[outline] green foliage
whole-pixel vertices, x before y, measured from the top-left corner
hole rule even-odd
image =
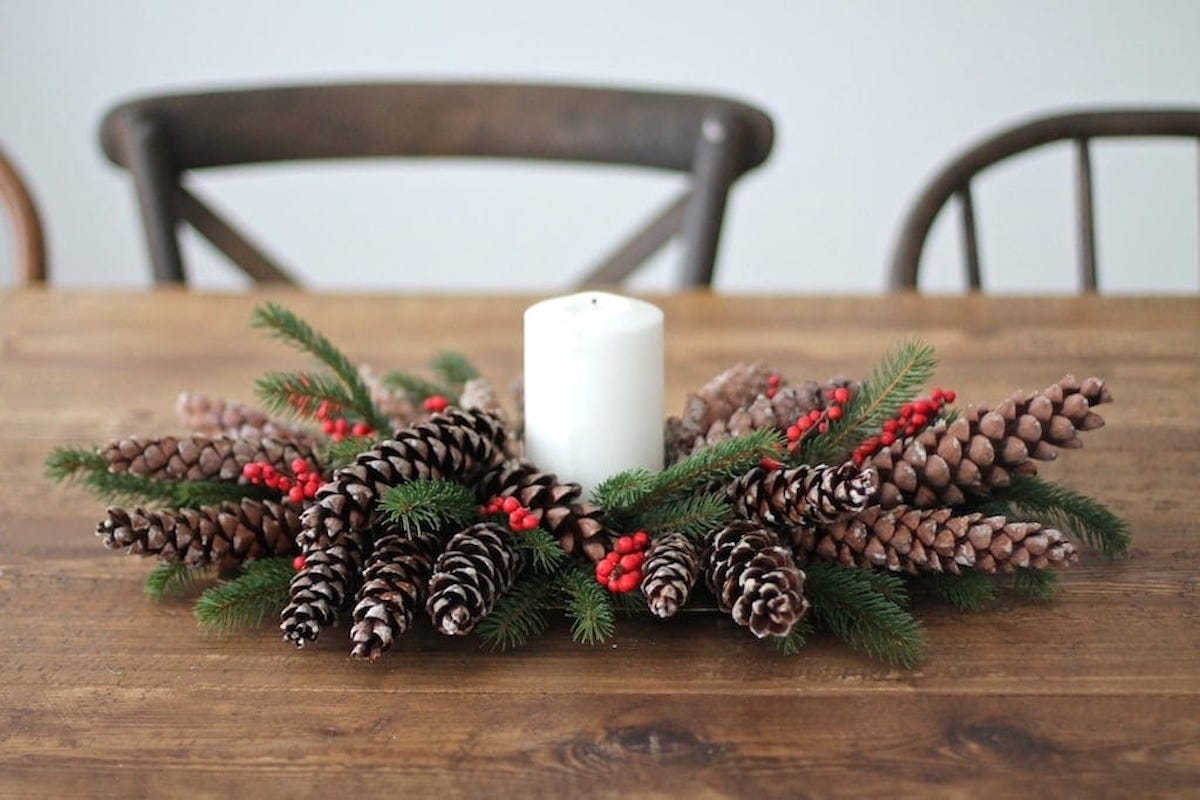
[[[812,605],[810,612],[816,624],[830,631],[858,650],[892,665],[910,668],[920,660],[925,643],[921,627],[917,621],[901,604],[907,599],[902,579],[895,575],[830,564],[813,564],[806,567],[807,578],[805,591]]]
[[[54,449],[46,458],[45,475],[52,481],[79,485],[94,496],[111,505],[142,505],[153,507],[192,508],[237,502],[246,497],[262,499],[272,495],[261,487],[247,486],[217,481],[176,481],[158,480],[125,472],[110,472],[107,460],[97,450],[74,447],[60,447]]]
[[[373,437],[366,436],[364,437],[347,437],[339,441],[330,443],[326,449],[324,461],[331,469],[336,470],[353,462],[360,454],[374,448],[380,441]]]
[[[1012,587],[1014,592],[1028,600],[1035,602],[1048,602],[1056,595],[1058,581],[1058,576],[1055,571],[1048,569],[1038,569],[1020,568],[1014,573]]]
[[[679,532],[693,538],[699,539],[727,524],[733,514],[732,507],[725,496],[714,493],[705,493],[665,503],[642,514],[639,518],[639,528],[648,532],[651,536],[668,532]]]
[[[462,525],[475,518],[478,509],[474,494],[462,484],[437,478],[416,480],[386,489],[380,497],[379,506],[388,522],[399,525],[410,536],[420,530],[430,531],[439,529],[450,524]]]
[[[445,351],[436,356],[430,364],[432,370],[439,379],[445,383],[453,390],[455,395],[460,394],[465,383],[481,376],[478,371],[465,356],[457,352]]]
[[[524,551],[530,560],[534,571],[544,574],[552,574],[565,564],[568,558],[557,540],[541,527],[512,534],[514,542],[518,548]]]
[[[840,464],[844,462],[854,448],[867,437],[877,432],[884,422],[897,414],[902,405],[914,397],[933,375],[937,363],[933,347],[918,340],[906,340],[881,359],[864,382],[858,392],[854,393],[844,407],[843,418],[830,422],[827,433],[806,439],[800,450],[799,463],[812,463]]]
[[[548,626],[545,610],[557,593],[557,575],[526,570],[510,590],[500,597],[492,611],[477,624],[475,631],[490,649],[503,651],[525,645],[529,639],[544,632]]]
[[[1078,492],[1035,476],[1014,476],[1008,486],[992,489],[992,499],[1002,504],[1007,513],[1001,512],[1012,518],[1032,517],[1054,526],[1073,532],[1094,548],[1111,557],[1127,552],[1131,542],[1131,537],[1127,523],[1098,501]],[[998,506],[984,504],[980,507],[987,511],[994,511]]]
[[[349,409],[353,412],[354,399],[339,380],[329,373],[304,371],[286,372],[270,371],[257,379],[255,392],[265,409],[273,413],[308,418],[312,418],[323,401],[340,409]]]
[[[771,641],[781,655],[790,656],[798,654],[807,642],[814,631],[813,625],[809,617],[805,616],[796,622],[788,635],[781,637],[771,637]]]
[[[211,632],[226,633],[259,625],[268,618],[278,614],[287,602],[289,582],[295,573],[290,559],[281,557],[259,560],[246,564],[236,578],[222,582],[204,591],[195,604],[194,615],[200,627]]]
[[[144,590],[147,597],[157,602],[168,596],[178,596],[186,593],[193,588],[197,581],[212,575],[212,570],[206,567],[194,568],[180,562],[158,563],[145,579]]]
[[[306,322],[287,309],[273,303],[267,303],[255,309],[252,315],[251,326],[258,328],[267,328],[277,338],[298,349],[314,356],[331,370],[344,385],[348,396],[347,401],[339,404],[345,409],[351,410],[377,430],[385,430],[388,424],[387,419],[379,410],[373,401],[368,387],[355,365],[323,335]]]
[[[607,640],[615,631],[615,618],[609,592],[597,584],[593,575],[578,569],[567,569],[561,575],[561,586],[565,594],[567,616],[572,620],[572,636],[575,641],[587,644],[595,644]]]
[[[974,570],[967,570],[957,575],[946,573],[924,573],[911,579],[913,585],[942,601],[954,606],[961,611],[971,612],[980,611],[990,605],[996,598],[996,583],[992,577]]]
[[[418,405],[431,396],[439,395],[451,400],[458,396],[452,387],[431,381],[403,371],[391,371],[384,376],[384,384],[392,388],[398,388],[403,391],[410,402]]]

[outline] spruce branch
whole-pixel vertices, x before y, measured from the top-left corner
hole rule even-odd
[[[239,576],[209,588],[201,594],[194,607],[194,615],[200,627],[211,632],[226,633],[260,625],[264,620],[279,614],[288,599],[288,586],[295,572],[288,558],[270,558],[247,563]]]
[[[733,515],[732,506],[724,495],[713,493],[705,493],[666,503],[651,509],[637,518],[634,522],[636,528],[644,530],[652,536],[667,532],[679,532],[695,539],[700,539],[725,525]]]
[[[814,631],[813,624],[807,616],[796,621],[789,633],[785,636],[779,637],[770,637],[772,643],[782,656],[790,656],[798,654]]]
[[[329,373],[304,371],[290,372],[271,371],[256,380],[255,392],[267,411],[277,414],[308,418],[312,418],[322,403],[326,402],[340,409],[355,411],[354,399],[338,379]]]
[[[386,489],[379,498],[379,507],[388,522],[401,526],[407,536],[421,530],[437,530],[449,524],[463,525],[476,517],[478,509],[473,493],[463,485],[440,478],[416,480]]]
[[[387,373],[382,380],[387,387],[401,389],[412,404],[419,405],[427,398],[433,396],[442,396],[452,400],[458,397],[458,393],[451,387],[425,379],[407,372],[397,370]]]
[[[567,616],[572,622],[572,636],[575,641],[586,644],[595,644],[607,640],[615,631],[615,620],[610,595],[605,589],[597,584],[594,576],[579,569],[567,569],[561,575],[560,585],[564,593]]]
[[[435,356],[430,365],[432,370],[437,377],[454,391],[454,395],[460,395],[464,385],[469,381],[480,377],[480,373],[466,357],[459,353],[451,351],[445,351]]]
[[[351,398],[351,402],[345,404],[345,408],[351,408],[376,430],[387,429],[387,418],[380,411],[372,399],[369,388],[356,366],[324,336],[289,310],[277,304],[267,303],[254,310],[251,321],[252,327],[269,329],[275,337],[300,350],[309,353],[329,367],[344,384]]]
[[[351,463],[362,453],[375,447],[381,440],[370,436],[350,436],[336,442],[331,442],[327,447],[322,461],[332,470],[336,470]]]
[[[983,610],[996,599],[996,584],[992,578],[976,570],[966,570],[957,575],[928,573],[924,573],[911,579],[914,586],[938,599],[951,605],[964,612],[975,612]]]
[[[538,527],[532,529],[513,534],[513,540],[517,547],[525,552],[534,571],[544,574],[550,574],[556,571],[566,563],[568,557],[557,540],[542,528]]]
[[[1098,501],[1092,498],[1034,475],[1030,476],[1013,476],[1009,486],[992,488],[991,498],[1007,505],[1013,517],[1030,516],[1075,533],[1089,545],[1109,557],[1126,553],[1131,543],[1131,537],[1127,523]]]
[[[517,580],[513,587],[500,597],[492,611],[479,622],[475,630],[489,649],[503,651],[525,645],[529,639],[544,632],[548,626],[545,610],[557,591],[557,575],[526,571]]]
[[[811,564],[806,567],[805,592],[812,605],[811,612],[815,623],[827,629],[856,649],[894,666],[910,668],[920,660],[925,643],[921,626],[914,617],[889,595],[896,593],[896,587],[889,581],[878,580],[882,573],[831,564]]]
[[[881,358],[857,392],[853,394],[845,406],[841,420],[831,421],[826,433],[806,439],[800,450],[799,463],[843,463],[855,446],[880,428],[884,421],[895,416],[903,404],[912,399],[934,374],[937,363],[933,347],[918,340],[906,340]]]
[[[207,567],[195,568],[180,562],[160,562],[147,575],[144,585],[145,595],[156,603],[168,596],[178,596],[187,593],[198,581],[212,574],[212,570]]]
[[[1019,568],[1013,575],[1012,589],[1016,593],[1029,601],[1042,603],[1052,600],[1056,593],[1058,584],[1058,576],[1055,571],[1048,569],[1039,569]]]

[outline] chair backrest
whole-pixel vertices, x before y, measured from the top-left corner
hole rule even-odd
[[[188,170],[230,165],[297,160],[378,157],[478,157],[551,160],[633,165],[689,174],[688,188],[638,234],[624,242],[581,281],[581,285],[616,284],[678,232],[683,242],[683,284],[710,284],[727,194],[735,179],[765,161],[773,145],[773,125],[766,113],[745,104],[714,96],[548,85],[437,83],[378,83],[279,87],[156,96],[132,100],[113,108],[101,122],[101,142],[108,159],[132,172],[156,281],[171,283],[187,281],[177,236],[178,222],[187,222],[258,282],[295,282],[283,269],[183,183]]]
[[[1200,142],[1200,110],[1180,109],[1122,109],[1083,111],[1039,117],[1003,130],[971,146],[943,167],[917,196],[905,218],[893,251],[889,268],[889,285],[893,290],[916,289],[922,252],[926,238],[942,207],[953,197],[957,197],[960,206],[966,282],[970,290],[980,290],[982,286],[975,216],[970,183],[978,173],[999,161],[1049,143],[1060,141],[1074,141],[1076,177],[1075,184],[1079,282],[1082,292],[1097,292],[1097,270],[1090,143],[1092,139],[1104,137],[1191,137]]]
[[[29,284],[44,283],[46,279],[46,250],[44,233],[38,212],[26,183],[13,163],[0,147],[0,201],[6,208],[11,219],[15,245],[16,280],[18,284]]]

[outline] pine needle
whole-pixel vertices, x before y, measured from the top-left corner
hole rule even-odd
[[[362,437],[347,437],[339,441],[330,443],[326,449],[324,461],[332,470],[336,470],[353,462],[361,454],[374,448],[381,440],[368,436]]]
[[[644,530],[652,536],[667,532],[680,532],[692,538],[699,539],[724,526],[732,516],[732,507],[725,496],[714,493],[706,493],[667,503],[652,509],[641,515],[632,523],[635,528]]]
[[[287,602],[289,582],[295,573],[289,558],[270,558],[247,563],[238,577],[221,583],[204,591],[195,604],[194,615],[200,627],[210,632],[225,633],[260,625],[268,618],[278,614]]]
[[[453,390],[455,395],[461,394],[463,386],[469,381],[480,377],[480,373],[469,361],[466,357],[459,353],[451,351],[444,351],[436,356],[429,365],[436,376]]]
[[[453,401],[459,394],[452,387],[437,383],[403,371],[392,371],[384,376],[383,381],[386,386],[402,389],[410,403],[419,405],[427,398],[433,396],[442,396]]]
[[[543,574],[551,574],[564,565],[568,558],[558,541],[542,528],[539,527],[513,534],[513,542],[528,555],[534,570]]]
[[[291,372],[281,372],[271,371],[257,379],[255,392],[265,409],[273,413],[311,419],[322,403],[326,402],[340,409],[354,409],[354,399],[336,377],[327,373],[303,371]]]
[[[569,569],[562,573],[561,586],[566,595],[566,610],[568,618],[572,620],[572,636],[577,643],[594,644],[602,642],[612,636],[615,630],[615,619],[609,593],[596,583],[594,576],[577,569]]]
[[[814,622],[830,631],[858,650],[894,666],[910,668],[920,660],[924,646],[923,633],[917,619],[887,595],[895,588],[889,581],[879,581],[879,575],[857,567],[844,567],[832,564],[813,564],[807,566],[805,592],[812,604],[811,613]]]
[[[1057,592],[1058,576],[1056,572],[1050,569],[1036,569],[1020,568],[1014,573],[1012,587],[1014,592],[1028,600],[1034,602],[1042,603],[1051,601]]]
[[[212,570],[206,567],[194,568],[180,562],[158,563],[145,579],[144,590],[147,597],[156,602],[160,601],[169,596],[179,596],[187,593],[198,581],[212,574]]]
[[[478,515],[478,508],[473,492],[461,484],[438,478],[416,480],[386,489],[380,497],[379,506],[388,522],[398,525],[410,536],[419,531],[436,530],[450,524],[464,524]]]
[[[974,612],[983,610],[996,599],[996,585],[993,578],[974,570],[967,570],[958,575],[926,573],[912,579],[914,585],[940,600],[954,606],[961,611]]]
[[[895,416],[903,404],[912,399],[934,374],[937,363],[933,347],[918,340],[905,340],[892,351],[884,355],[858,390],[845,405],[842,419],[830,423],[826,433],[808,438],[802,446],[799,461],[808,464],[824,463],[828,464],[843,463],[855,446],[877,431],[886,420]]]
[[[814,632],[813,624],[806,615],[795,623],[788,635],[781,637],[771,637],[771,641],[782,656],[790,656],[798,654]]]
[[[992,489],[992,497],[1007,504],[1019,515],[1029,516],[1075,533],[1090,546],[1110,557],[1128,552],[1131,537],[1127,523],[1098,501],[1078,492],[1035,476],[1014,476],[1008,486]]]
[[[252,327],[269,329],[275,337],[302,351],[308,352],[330,368],[344,384],[351,398],[344,406],[353,410],[376,430],[387,429],[387,419],[375,405],[368,387],[357,367],[323,335],[288,309],[273,303],[267,303],[254,310],[251,321]]]
[[[557,576],[527,571],[521,575],[510,590],[500,597],[492,611],[477,624],[475,631],[490,649],[502,651],[525,645],[529,639],[544,632],[548,626],[545,610],[557,590]]]

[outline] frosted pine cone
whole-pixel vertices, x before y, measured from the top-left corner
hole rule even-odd
[[[375,661],[411,626],[415,612],[423,607],[435,558],[441,547],[440,537],[435,533],[419,532],[410,537],[394,527],[379,538],[364,570],[363,584],[358,593],[350,635],[354,645],[350,655]]]
[[[674,616],[686,602],[698,576],[700,560],[700,554],[694,542],[683,533],[674,532],[661,535],[654,540],[647,552],[643,566],[643,577],[640,587],[651,612],[664,619]]]
[[[358,587],[362,576],[362,566],[368,541],[367,535],[355,529],[344,532],[335,539],[310,550],[306,555],[305,564],[292,579],[289,586],[289,602],[282,612],[280,625],[285,640],[293,642],[298,647],[304,647],[306,643],[316,640],[321,630],[335,623],[337,612]]]
[[[178,396],[175,411],[180,424],[188,431],[204,435],[242,437],[264,436],[282,439],[312,440],[311,435],[299,427],[269,416],[260,410],[234,400],[216,399],[200,394],[184,392]]]
[[[786,636],[809,607],[803,595],[805,574],[795,566],[790,549],[783,545],[776,533],[749,522],[739,521],[730,524],[715,535],[705,557],[704,571],[707,585],[716,597],[720,609],[729,613],[737,624],[748,627],[757,638]]]
[[[924,571],[958,574],[964,568],[990,573],[999,571],[1010,572],[1017,568],[1044,568],[1065,566],[1078,558],[1074,546],[1061,532],[1034,522],[1012,522],[1001,516],[986,517],[979,513],[956,514],[952,508],[918,509],[902,506],[886,510],[873,506],[856,516],[841,520],[818,531],[812,547],[812,557],[820,560],[913,573]]]
[[[108,508],[105,519],[98,524],[97,532],[106,547],[144,556],[154,555],[164,562],[180,562],[194,567],[214,565],[222,569],[233,567],[246,561],[270,556],[291,554],[295,550],[294,537],[300,526],[299,515],[292,507],[269,501],[243,499],[239,504],[227,503],[217,507],[188,508],[175,510],[146,510],[139,507],[130,511],[115,507]]]
[[[850,461],[835,467],[825,465],[767,469],[757,466],[738,478],[727,487],[727,492],[734,505],[736,513],[742,518],[783,531],[825,523],[862,510],[873,497],[877,486],[877,477],[873,468],[860,469]]]
[[[511,587],[524,565],[524,555],[512,544],[510,532],[498,525],[486,522],[474,525],[458,533],[449,540],[434,566],[434,573],[429,582],[426,609],[436,629],[445,635],[466,635],[491,611],[499,597]]]
[[[297,458],[305,459],[320,470],[315,451],[315,441],[299,439],[278,439],[258,436],[237,438],[226,436],[211,437],[198,434],[179,438],[170,436],[158,438],[132,437],[111,442],[100,451],[113,471],[129,473],[158,480],[242,481],[242,468],[248,463],[266,462],[283,474],[290,474],[292,461]]]

